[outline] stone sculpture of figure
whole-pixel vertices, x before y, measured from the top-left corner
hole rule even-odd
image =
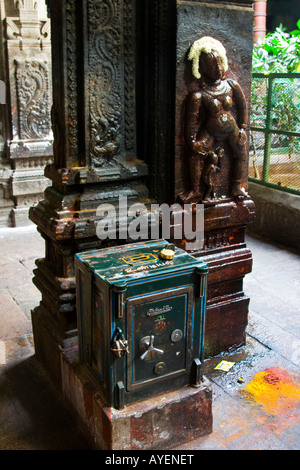
[[[215,186],[213,180],[213,175],[216,171],[220,170],[219,165],[219,160],[224,154],[224,150],[221,148],[217,148],[216,151],[209,151],[206,159],[206,163],[202,174],[202,178],[204,183],[206,187],[205,191],[203,195],[203,199],[206,200],[213,198],[215,196],[214,191]]]
[[[190,168],[191,190],[189,194],[189,199],[199,196],[199,183],[201,176],[201,161],[205,159],[209,152],[219,147],[223,147],[227,144],[230,156],[234,158],[233,173],[231,177],[232,191],[232,196],[246,196],[247,194],[241,185],[246,157],[246,147],[247,137],[246,133],[247,123],[247,108],[245,99],[242,89],[235,80],[225,79],[224,75],[228,68],[226,51],[221,42],[209,37],[203,37],[194,43],[191,47],[188,58],[193,62],[193,74],[199,81],[199,90],[191,93],[187,99],[185,126],[185,140],[190,152],[189,162]],[[236,110],[236,119],[231,111],[234,105]]]

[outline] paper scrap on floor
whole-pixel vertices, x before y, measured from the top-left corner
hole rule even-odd
[[[222,360],[215,368],[215,369],[220,370],[227,372],[228,371],[232,368],[235,363],[236,362],[231,362]]]

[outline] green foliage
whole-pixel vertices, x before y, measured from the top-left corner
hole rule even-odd
[[[256,178],[260,178],[258,163],[258,152],[264,149],[264,154],[269,164],[278,161],[280,155],[280,161],[284,162],[284,154],[288,155],[289,161],[294,163],[295,183],[298,176],[300,165],[300,97],[299,90],[300,80],[299,75],[294,72],[300,72],[300,20],[297,21],[297,29],[288,33],[281,24],[273,33],[269,33],[262,42],[254,46],[252,67],[254,73],[262,74],[253,77],[252,84],[251,111],[251,126],[256,128],[269,130],[268,138],[261,140],[261,132],[251,133],[252,141],[253,163]],[[296,187],[300,187],[300,181]]]
[[[253,51],[253,63],[252,61],[253,72],[270,73],[281,73],[300,72],[300,18],[297,23],[298,29],[288,33],[285,28],[281,25],[272,33],[268,33],[263,41],[255,45]]]

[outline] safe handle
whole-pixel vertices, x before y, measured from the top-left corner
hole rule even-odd
[[[149,336],[151,337],[147,337],[142,340],[143,341],[143,345],[147,347],[146,351],[144,353],[139,357],[143,360],[151,359],[154,356],[163,354],[164,352],[163,350],[156,348],[153,346],[154,340],[154,335]]]

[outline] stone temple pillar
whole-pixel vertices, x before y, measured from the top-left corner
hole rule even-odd
[[[219,354],[223,351],[244,345],[246,340],[245,331],[248,320],[248,310],[249,298],[243,293],[243,277],[252,270],[252,255],[245,243],[245,229],[254,219],[254,204],[248,192],[248,131],[252,72],[253,10],[251,0],[218,2],[179,1],[177,10],[176,79],[175,137],[174,142],[175,153],[174,196],[181,203],[204,203],[204,241],[202,249],[193,250],[193,255],[207,262],[209,269],[205,349],[207,356]],[[221,61],[223,77],[219,80],[210,76],[204,61],[208,61],[208,69],[214,66],[207,52],[210,48],[226,59],[226,71]],[[200,59],[194,51],[203,46],[201,39],[209,36]],[[185,247],[184,240],[177,245]]]
[[[6,144],[9,134],[9,127],[10,117],[9,113],[8,98],[6,66],[6,57],[4,43],[4,23],[3,18],[5,18],[5,14],[4,1],[0,2],[1,7],[0,12],[0,38],[1,42],[0,53],[0,78],[1,82],[0,111],[0,227],[11,226],[11,213],[14,206],[11,191],[11,185],[10,183],[13,170],[12,169],[11,164],[6,151]]]
[[[135,202],[148,200],[149,193],[146,183],[148,176],[148,167],[143,155],[138,154],[136,134],[136,84],[138,36],[141,32],[142,24],[136,25],[137,3],[133,0],[98,0],[77,2],[72,0],[54,0],[50,5],[52,32],[53,99],[52,116],[52,125],[54,136],[54,163],[46,167],[45,174],[53,183],[45,191],[43,200],[30,209],[30,218],[37,226],[46,243],[46,254],[44,259],[38,260],[34,283],[42,293],[42,302],[33,313],[33,328],[37,355],[42,358],[55,376],[60,381],[60,350],[72,347],[77,338],[77,325],[75,299],[74,257],[75,252],[102,247],[106,244],[97,237],[97,207],[102,204],[118,205],[119,196],[127,197],[128,206]]]
[[[51,52],[50,21],[47,15],[46,4],[44,0],[29,0],[19,1],[7,0],[1,2],[3,44],[4,50],[3,64],[5,72],[4,81],[6,85],[6,113],[3,118],[4,138],[3,159],[8,162],[12,170],[9,184],[10,188],[10,195],[14,205],[11,216],[13,226],[26,225],[30,222],[28,216],[29,207],[42,198],[44,190],[51,183],[44,175],[45,165],[53,161],[53,154],[52,146],[53,138],[50,119],[52,100]]]
[[[170,203],[204,204],[204,246],[191,252],[209,265],[209,271],[205,347],[207,357],[245,344],[249,299],[243,291],[243,277],[252,270],[252,255],[245,243],[245,229],[254,219],[255,214],[254,204],[247,192],[248,182],[248,141],[247,137],[251,90],[253,31],[253,2],[248,0],[207,1],[170,0],[166,1],[150,1],[147,13],[147,65],[143,81],[146,90],[144,94],[147,108],[147,127],[138,130],[143,140],[151,167],[150,187],[158,200]],[[195,77],[193,73],[193,60],[189,56],[194,43],[205,36],[220,42],[226,53],[227,67],[222,82],[214,88],[213,80],[205,82],[205,77]],[[224,119],[223,132],[219,131],[213,123],[212,112],[217,119]],[[229,144],[234,132],[241,136],[241,144],[234,146]],[[231,133],[226,125],[234,117],[238,129]],[[185,236],[180,240],[172,240],[177,245],[186,249]],[[194,115],[191,111],[193,97],[195,101]],[[199,65],[196,59],[195,68]]]

